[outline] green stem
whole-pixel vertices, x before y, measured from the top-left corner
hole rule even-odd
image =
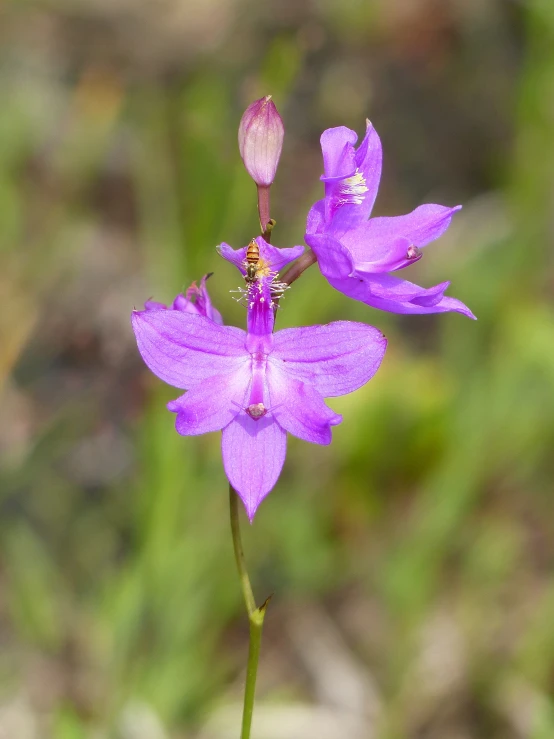
[[[250,739],[250,735],[254,704],[256,683],[264,614],[263,612],[259,612],[258,623],[250,615],[249,644],[249,648],[245,687],[243,709],[243,713],[241,735],[241,739]]]
[[[246,608],[249,620],[249,649],[244,697],[241,739],[250,739],[250,734],[254,704],[255,692],[263,623],[266,610],[270,597],[258,608],[256,605],[247,570],[244,555],[240,533],[239,518],[239,500],[237,494],[230,484],[229,491],[231,528],[236,563]]]
[[[229,493],[231,529],[236,563],[247,612],[249,617],[256,609],[255,601],[248,574],[246,567],[240,532],[239,517],[239,499],[237,493],[230,484],[229,487]]]

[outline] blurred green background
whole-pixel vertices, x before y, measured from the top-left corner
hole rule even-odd
[[[165,403],[177,393],[150,375],[139,358],[129,324],[130,311],[151,297],[164,302],[211,270],[210,293],[229,324],[244,325],[244,310],[229,298],[241,279],[213,248],[223,239],[239,248],[257,233],[255,189],[242,167],[235,140],[240,115],[253,98],[272,92],[288,131],[271,205],[277,246],[301,243],[306,211],[321,194],[319,135],[325,127],[345,124],[362,133],[368,116],[382,136],[386,161],[376,215],[405,213],[424,202],[465,205],[449,231],[406,276],[426,286],[452,279],[451,293],[473,308],[477,323],[456,314],[405,317],[378,313],[333,291],[313,267],[288,292],[279,315],[280,327],[350,319],[370,322],[388,334],[389,350],[378,376],[358,393],[329,403],[345,417],[328,449],[291,438],[283,477],[244,532],[246,553],[259,601],[275,592],[266,620],[254,731],[255,739],[549,739],[554,737],[554,307],[554,3],[550,0],[358,0],[256,3],[245,0],[45,0],[0,6],[0,393],[0,736],[16,739],[167,739],[237,737],[248,630],[233,560],[218,434],[186,439],[177,435]]]

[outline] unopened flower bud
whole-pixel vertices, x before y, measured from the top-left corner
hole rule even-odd
[[[269,187],[273,182],[281,153],[284,135],[284,127],[281,117],[269,95],[256,101],[249,106],[243,115],[239,126],[238,139],[240,153],[247,171],[258,186]]]

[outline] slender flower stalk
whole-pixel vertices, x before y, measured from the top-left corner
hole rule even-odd
[[[258,209],[260,224],[260,230],[268,242],[270,238],[271,229],[268,230],[267,227],[271,219],[270,214],[270,186],[258,186],[257,189],[258,205]]]
[[[308,250],[298,259],[295,262],[285,273],[281,278],[281,282],[289,286],[299,278],[305,270],[317,262],[317,256],[312,250]]]
[[[250,739],[259,658],[263,625],[266,609],[271,596],[258,608],[256,605],[246,566],[240,533],[238,495],[231,485],[229,485],[230,518],[233,543],[236,563],[249,622],[249,648],[244,695],[241,739]]]

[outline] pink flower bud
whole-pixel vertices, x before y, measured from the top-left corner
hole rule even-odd
[[[247,171],[258,186],[267,187],[273,182],[281,153],[284,135],[284,126],[281,118],[269,95],[254,102],[248,107],[243,115],[239,126],[238,139],[240,153]]]

